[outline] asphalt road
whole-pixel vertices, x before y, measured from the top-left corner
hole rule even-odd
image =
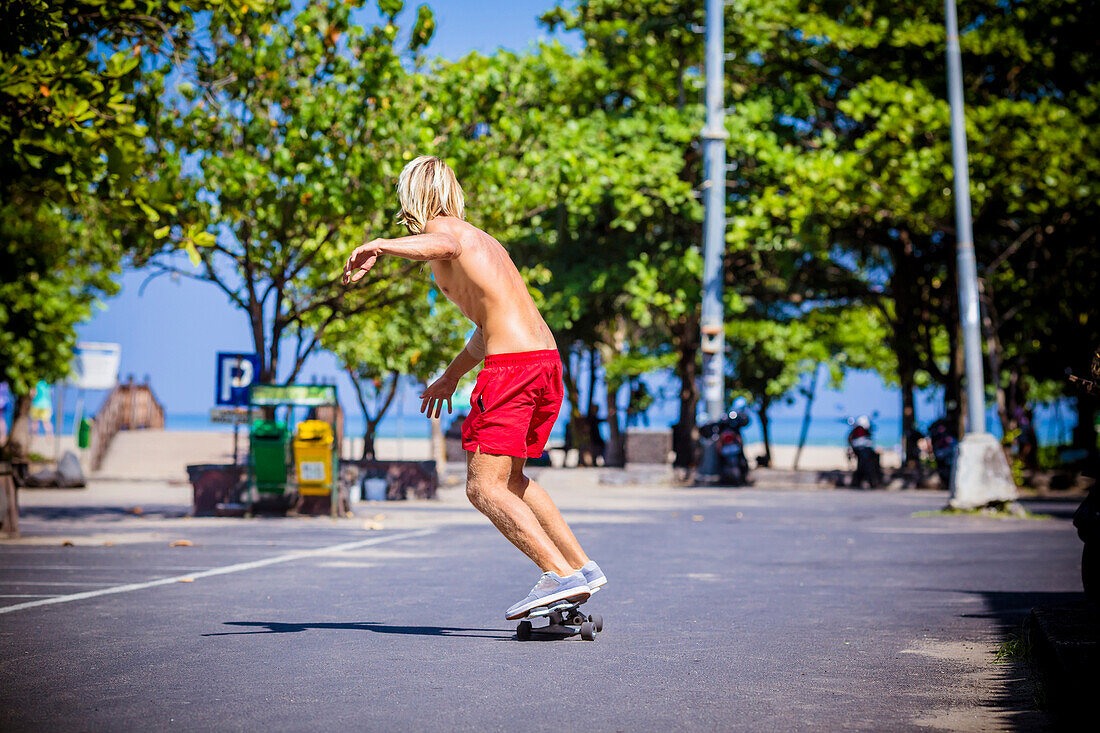
[[[566,515],[589,554],[600,562],[611,582],[584,607],[604,614],[607,626],[595,641],[519,642],[502,612],[537,580],[537,571],[471,510],[414,508],[415,519],[367,532],[358,520],[179,520],[91,514],[63,519],[31,513],[24,525],[39,540],[0,545],[0,730],[419,730],[783,730],[1036,729],[1048,725],[1019,666],[996,663],[992,654],[1032,606],[1079,599],[1079,543],[1068,520],[1072,504],[1028,506],[1057,515],[1046,521],[912,515],[944,504],[942,493],[648,489],[588,489],[603,492],[596,508],[587,509],[581,488],[568,495]],[[102,594],[62,601],[75,593]],[[192,546],[168,546],[182,537]]]

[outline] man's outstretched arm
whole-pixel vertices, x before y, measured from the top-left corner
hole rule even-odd
[[[451,398],[461,377],[482,361],[485,356],[485,346],[482,331],[479,326],[468,342],[437,380],[427,387],[421,395],[422,403],[421,412],[431,417],[437,417],[441,414],[443,402],[447,403],[448,414],[452,411]]]
[[[458,239],[447,232],[428,232],[394,239],[375,239],[356,248],[346,262],[343,278],[343,283],[356,282],[368,273],[380,255],[386,254],[419,261],[457,259],[461,254],[462,248]]]

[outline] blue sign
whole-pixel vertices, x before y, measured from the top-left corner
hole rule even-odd
[[[218,352],[217,357],[216,388],[216,405],[245,406],[249,404],[249,387],[259,377],[260,367],[259,355]]]

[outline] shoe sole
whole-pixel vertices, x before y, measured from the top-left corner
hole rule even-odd
[[[567,609],[576,607],[578,604],[568,600],[561,600],[545,606],[539,606],[528,611],[526,618],[530,619],[548,616],[555,611],[561,611]]]
[[[607,583],[606,575],[596,580],[587,583],[593,594],[599,590],[603,586]]]
[[[506,613],[506,620],[516,620],[524,618],[529,613],[536,608],[546,606],[560,600],[581,601],[587,600],[592,594],[590,588],[586,586],[582,588],[571,588],[536,600],[529,606],[518,610],[509,615]]]

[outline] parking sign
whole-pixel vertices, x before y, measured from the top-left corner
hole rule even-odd
[[[249,387],[259,375],[260,363],[258,355],[254,354],[246,354],[218,352],[217,357],[216,390],[216,405],[245,406],[249,403]]]

